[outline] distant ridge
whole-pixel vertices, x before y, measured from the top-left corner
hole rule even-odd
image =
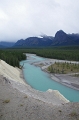
[[[40,37],[30,37],[24,40],[23,39],[19,40],[15,43],[14,47],[42,47],[51,46],[53,39],[53,37],[46,36],[42,37],[44,36]]]
[[[4,48],[11,47],[15,44],[15,42],[11,42],[1,41],[0,44],[0,48]]]
[[[67,34],[62,30],[60,30],[56,32],[55,37],[51,36],[46,36],[46,35],[38,37],[29,37],[24,40],[23,39],[19,40],[15,43],[13,47],[23,47],[21,48],[26,47],[41,47],[56,46],[66,46],[79,45],[79,34]]]
[[[4,46],[0,45],[1,50],[2,49],[7,48]]]
[[[25,39],[21,39],[16,42],[17,43],[11,42],[2,42],[4,41],[0,42],[0,48],[6,48],[10,47],[15,48],[33,48],[38,47],[36,48],[41,47],[45,47],[60,46],[73,46],[77,45],[78,47],[79,43],[79,34],[73,34],[75,33],[71,34],[68,34],[63,31],[64,30],[61,30],[57,31],[54,37],[52,36],[43,35],[36,37],[29,37],[24,40]]]

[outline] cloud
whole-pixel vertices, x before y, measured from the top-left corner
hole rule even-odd
[[[42,33],[49,35],[54,36],[57,30],[63,29],[65,32],[70,33],[75,32],[73,33],[78,33],[79,31],[79,27],[78,23],[79,19],[79,15],[78,13],[79,9],[78,4],[79,6],[79,2],[78,0],[74,1],[76,0],[21,0],[0,0],[0,41],[4,40],[11,41],[15,41],[22,38],[24,39],[31,36],[36,36],[41,34]]]

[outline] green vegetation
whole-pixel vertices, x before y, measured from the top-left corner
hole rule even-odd
[[[23,104],[20,104],[20,106],[23,106]]]
[[[26,55],[22,53],[30,53],[35,54],[42,57],[48,58],[59,59],[64,60],[68,60],[72,61],[71,60],[75,61],[79,61],[79,46],[70,46],[72,47],[68,46],[70,47],[66,46],[68,47],[60,47],[46,48],[35,48],[21,49],[8,49],[0,50],[0,59],[4,60],[5,61],[9,64],[15,67],[15,66],[19,67],[19,61],[24,60],[26,59]]]
[[[4,60],[6,62],[11,65],[15,67],[15,66],[19,67],[19,61],[24,60],[26,59],[26,55],[24,55],[21,51],[11,50],[0,50],[0,59]]]
[[[42,57],[49,58],[57,59],[66,60],[70,60],[71,62],[71,60],[75,61],[79,61],[79,46],[70,47],[66,46],[68,47],[60,47],[46,48],[41,48],[31,49],[33,48],[25,49],[15,49],[17,52],[17,50],[22,52],[25,53],[32,53]]]
[[[68,62],[62,63],[57,62],[57,64],[55,61],[55,63],[50,66],[49,66],[47,70],[52,73],[64,74],[71,73],[75,73],[79,72],[79,64],[69,63]]]
[[[63,111],[59,110],[60,113]]]
[[[9,103],[10,101],[11,100],[7,99],[2,102],[4,103]]]
[[[70,113],[70,116],[73,117],[77,117],[77,113],[74,111]]]
[[[23,98],[27,98],[28,96],[27,95]]]

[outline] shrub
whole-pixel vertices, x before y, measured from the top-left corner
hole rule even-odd
[[[7,99],[2,102],[4,103],[9,103],[10,101],[11,100]]]

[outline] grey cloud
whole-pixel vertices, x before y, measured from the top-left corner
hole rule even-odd
[[[79,6],[79,2],[78,0],[74,1],[76,0],[0,0],[0,41],[5,40],[10,41],[17,40],[21,38],[25,39],[26,38],[30,36],[37,36],[41,34],[42,33],[49,35],[54,36],[57,30],[62,29],[66,32],[69,33],[73,33],[71,32],[78,33],[79,31],[79,27],[78,23],[79,19],[79,15],[78,13],[79,9],[78,4]]]

